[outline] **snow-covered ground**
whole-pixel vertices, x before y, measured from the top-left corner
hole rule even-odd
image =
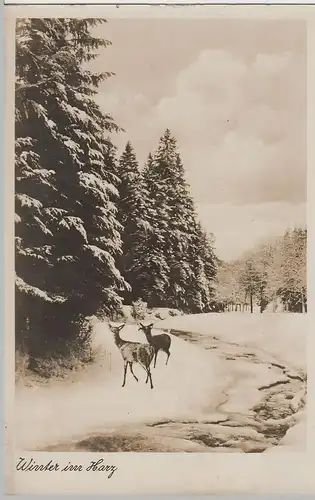
[[[159,352],[156,369],[152,368],[153,390],[145,383],[146,374],[138,364],[133,367],[139,379],[138,384],[128,372],[126,386],[122,389],[123,363],[107,324],[96,322],[94,326],[94,348],[98,350],[97,361],[82,372],[73,373],[67,380],[51,382],[47,387],[17,385],[16,391],[16,446],[20,449],[42,449],[54,445],[56,450],[65,448],[63,443],[75,443],[88,436],[126,436],[131,443],[137,434],[137,444],[141,436],[151,443],[149,449],[146,443],[143,449],[161,451],[162,443],[164,451],[219,451],[246,451],[250,450],[253,441],[257,449],[273,451],[274,438],[265,440],[262,431],[290,421],[290,425],[299,423],[287,432],[280,444],[292,449],[305,447],[305,420],[300,410],[304,395],[303,376],[305,369],[305,316],[287,314],[253,315],[237,313],[182,316],[165,319],[156,323],[154,327],[198,334],[187,341],[172,334],[171,358],[165,367],[166,354]],[[120,335],[126,340],[145,342],[144,334],[138,331],[136,325],[126,325]],[[287,392],[280,391],[269,394],[269,387],[283,386]],[[264,397],[266,408],[258,409]],[[272,404],[282,409],[272,413]],[[257,415],[264,415],[263,424],[257,419]]]
[[[238,348],[242,346],[249,348],[253,347],[260,351],[261,362],[265,356],[271,354],[276,362],[286,367],[286,371],[293,376],[300,375],[304,378],[307,372],[306,365],[306,351],[307,315],[278,313],[256,314],[233,313],[229,314],[204,314],[170,318],[155,324],[155,328],[171,329],[181,331],[196,332],[203,336],[205,342],[211,336],[230,345],[237,344]],[[305,403],[306,397],[306,390],[303,386],[292,398],[290,406],[294,410],[293,417],[294,424],[280,441],[277,447],[273,447],[265,451],[271,452],[288,451],[304,451],[306,444],[306,410],[298,411],[301,400]],[[240,405],[240,410],[244,412],[243,404],[250,406],[255,400],[258,385],[254,379],[259,373],[267,386],[272,381],[268,379],[268,373],[264,374],[264,364],[260,364],[257,373],[248,373],[248,379],[242,381],[241,390],[237,390],[237,385],[230,391],[227,405]]]
[[[206,336],[214,336],[224,341],[235,343],[239,345],[254,346],[272,354],[279,360],[306,371],[306,349],[307,315],[286,313],[279,313],[249,314],[239,312],[235,313],[215,314],[202,314],[183,316],[171,318],[155,323],[155,328],[171,328],[177,330],[200,333]]]
[[[94,348],[99,350],[98,363],[71,380],[71,386],[69,381],[59,381],[49,387],[18,387],[16,392],[17,440],[20,446],[27,448],[53,442],[85,432],[91,432],[111,425],[167,418],[182,418],[202,411],[209,399],[213,399],[213,407],[219,401],[224,383],[220,370],[221,364],[215,355],[173,336],[170,362],[165,366],[166,355],[159,353],[156,369],[152,368],[153,390],[145,382],[146,374],[139,365],[134,365],[134,371],[140,380],[137,384],[128,370],[126,386],[122,389],[123,363],[120,353],[113,340],[113,336],[106,324],[96,323],[95,328]],[[145,341],[143,334],[133,325],[127,325],[121,333],[122,338],[134,341]]]

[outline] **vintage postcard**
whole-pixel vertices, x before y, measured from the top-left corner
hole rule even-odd
[[[310,7],[84,7],[6,7],[6,353],[5,382],[6,492],[18,494],[196,494],[219,493],[314,493],[314,365],[313,312],[315,279],[310,256],[314,255],[314,194],[311,189],[314,179],[314,9]]]

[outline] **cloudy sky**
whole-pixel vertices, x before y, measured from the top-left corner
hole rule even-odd
[[[149,152],[156,147],[159,138],[168,126],[178,141],[188,180],[204,227],[215,235],[218,255],[224,259],[235,259],[245,250],[263,240],[282,234],[287,227],[306,224],[306,77],[305,32],[303,23],[288,21],[254,21],[194,19],[111,19],[107,24],[97,28],[97,34],[111,40],[112,46],[103,50],[93,65],[97,71],[114,71],[116,75],[103,83],[97,100],[105,112],[109,112],[126,131],[115,137],[114,142],[121,149],[128,139],[133,143],[140,163],[144,162]]]

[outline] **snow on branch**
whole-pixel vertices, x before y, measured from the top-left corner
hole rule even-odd
[[[17,176],[15,180],[20,181],[23,179],[33,179],[40,182],[44,185],[49,186],[52,190],[56,191],[56,189],[50,182],[52,178],[55,174],[55,171],[42,168],[31,169],[27,162],[20,161],[21,165],[26,168],[22,170],[21,175]]]
[[[29,101],[37,115],[38,118],[43,117],[43,118],[47,118],[47,110],[40,104],[32,100]]]
[[[81,172],[79,174],[79,180],[80,186],[89,191],[100,200],[107,205],[108,201],[107,191],[113,192],[117,190],[112,185],[101,179],[94,174]]]
[[[53,207],[48,207],[43,210],[43,211],[47,216],[54,220],[56,220],[64,216],[64,215],[68,212],[64,209]]]
[[[29,137],[18,137],[15,142],[16,148],[18,148],[24,146],[24,147],[29,146],[33,146],[35,141],[33,138]]]
[[[86,243],[88,242],[87,234],[85,228],[84,229],[84,224],[81,218],[72,216],[65,216],[59,223],[60,226],[66,229],[71,230],[69,229],[74,229],[81,234],[83,238]]]
[[[108,252],[94,245],[84,245],[83,248],[85,251],[91,253],[93,257],[103,264],[107,264],[110,268],[111,272],[117,279],[121,280],[121,276],[119,272],[116,268],[115,260],[112,255]]]
[[[16,246],[18,250],[18,254],[23,256],[32,258],[34,259],[43,261],[50,265],[49,258],[51,254],[52,248],[50,245],[45,245],[41,247],[26,248],[22,248],[20,238],[16,238]]]
[[[16,277],[15,282],[17,287],[20,292],[30,296],[36,297],[40,299],[42,299],[46,302],[51,303],[62,303],[66,302],[67,299],[59,295],[46,292],[28,284],[21,278],[17,276]]]
[[[38,225],[44,234],[48,235],[53,236],[52,232],[48,229],[46,225],[38,218],[40,217],[34,216],[34,220],[38,223]]]
[[[28,84],[22,83],[18,81],[16,82],[15,91],[17,93],[28,90],[28,89],[33,88],[39,87],[55,79],[55,74],[54,76],[47,78],[44,79],[33,84]]]
[[[70,263],[74,263],[79,259],[75,256],[71,255],[65,255],[58,258],[57,257],[57,262]]]
[[[42,204],[40,201],[25,194],[18,194],[17,193],[16,198],[20,203],[21,207],[26,207],[38,210],[42,208]]]
[[[90,119],[89,115],[84,111],[65,102],[60,102],[60,107],[76,122],[78,121],[83,123],[87,123]]]

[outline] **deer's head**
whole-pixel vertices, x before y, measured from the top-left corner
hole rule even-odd
[[[125,324],[119,325],[120,326],[116,325],[111,325],[109,322],[109,327],[111,331],[115,334],[119,334],[120,331],[124,328]]]
[[[138,331],[143,331],[146,336],[149,335],[151,335],[151,332],[154,324],[152,323],[146,326],[141,323],[140,324],[140,325],[138,329]]]

